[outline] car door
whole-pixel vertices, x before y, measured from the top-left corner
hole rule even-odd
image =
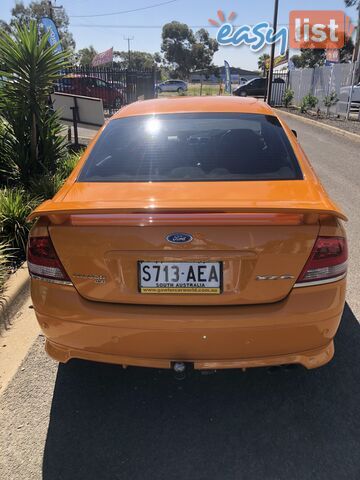
[[[262,79],[254,79],[246,85],[246,89],[247,95],[252,96],[258,95],[258,93],[260,86],[260,80]]]
[[[169,81],[165,81],[162,85],[161,90],[166,92],[167,91],[171,91],[171,82]]]
[[[112,94],[112,89],[110,85],[106,82],[105,81],[100,79],[96,79],[96,90],[97,96],[103,100],[103,104],[107,107],[112,105],[113,101]]]
[[[254,94],[256,96],[262,96],[265,94],[266,86],[266,80],[265,78],[255,79],[256,84]]]

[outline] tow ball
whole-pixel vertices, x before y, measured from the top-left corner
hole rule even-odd
[[[186,376],[186,364],[183,362],[173,362],[172,367],[175,374],[175,378],[178,380],[183,380]]]

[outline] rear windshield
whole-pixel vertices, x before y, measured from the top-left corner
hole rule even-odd
[[[78,178],[78,182],[160,182],[193,181],[290,180],[303,178],[289,140],[276,117],[256,114],[236,114],[192,113],[190,114],[165,114],[154,116],[133,116],[110,121],[93,148]]]

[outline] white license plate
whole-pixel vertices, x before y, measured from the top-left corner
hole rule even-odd
[[[222,262],[154,262],[138,261],[139,289],[142,294],[220,294],[222,287]]]

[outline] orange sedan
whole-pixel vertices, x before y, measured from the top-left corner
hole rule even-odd
[[[46,337],[46,350],[50,356],[61,362],[76,358],[119,364],[183,370],[188,364],[197,369],[240,368],[298,363],[308,368],[318,367],[328,362],[334,354],[334,339],[344,307],[347,260],[347,245],[342,221],[347,219],[325,192],[293,133],[268,105],[250,98],[222,97],[185,97],[137,102],[122,109],[100,130],[65,184],[52,200],[46,201],[31,214],[31,219],[37,218],[29,238],[28,257],[33,305],[40,325]]]

